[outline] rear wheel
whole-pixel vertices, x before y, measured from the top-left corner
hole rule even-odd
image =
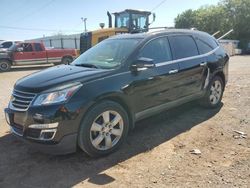
[[[9,71],[11,67],[11,63],[8,61],[3,60],[1,61],[0,62],[0,71],[3,72]]]
[[[127,135],[128,131],[129,121],[127,113],[122,106],[117,103],[110,101],[104,101],[91,108],[84,118],[80,126],[78,138],[78,144],[82,150],[91,156],[96,157],[103,156],[111,153],[118,149],[125,139]]]
[[[222,77],[216,76],[211,80],[211,81],[209,85],[206,93],[204,97],[202,98],[201,103],[203,106],[211,108],[215,108],[219,106],[220,105],[224,90],[224,83],[221,78]]]

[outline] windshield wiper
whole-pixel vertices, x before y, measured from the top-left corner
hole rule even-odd
[[[86,67],[91,68],[97,68],[95,69],[101,68],[95,65],[86,63],[81,63],[83,64],[73,64],[76,66]]]

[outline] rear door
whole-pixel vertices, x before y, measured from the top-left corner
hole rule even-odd
[[[33,53],[33,58],[34,58],[36,63],[40,64],[45,63],[47,63],[47,58],[46,51],[45,51],[40,43],[33,43],[34,52]]]
[[[173,55],[174,62],[178,62],[179,66],[179,76],[180,86],[179,84],[180,89],[179,98],[188,96],[198,94],[201,92],[203,82],[204,82],[205,69],[206,65],[206,57],[199,54],[199,52],[195,41],[192,35],[176,35],[174,36],[169,36],[169,40],[171,47]]]

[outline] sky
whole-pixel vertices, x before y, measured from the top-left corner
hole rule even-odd
[[[149,10],[156,14],[156,20],[150,27],[166,26],[170,27],[174,26],[174,18],[179,14],[188,9],[197,9],[202,6],[207,5],[217,4],[220,0],[10,0],[0,0],[1,9],[0,30],[0,40],[21,40],[38,38],[45,36],[49,36],[60,33],[65,34],[69,34],[80,33],[84,31],[84,25],[82,22],[81,18],[87,18],[87,30],[91,31],[92,30],[99,29],[99,23],[105,23],[106,28],[108,25],[107,11],[114,12],[118,12],[128,8],[133,9]]]

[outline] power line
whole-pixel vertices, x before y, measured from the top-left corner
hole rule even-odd
[[[55,29],[51,29],[35,28],[30,28],[18,27],[6,26],[0,25],[0,28],[6,29],[19,30],[34,31],[47,31],[56,32],[60,31],[65,32],[74,32],[72,31],[79,32],[83,32],[79,30],[65,30]]]
[[[42,6],[30,12],[17,20],[15,21],[18,22],[19,22],[23,20],[28,17],[31,17],[35,14],[39,12],[47,7],[56,0],[50,0],[50,1],[46,3]]]
[[[166,2],[166,0],[164,0],[162,1],[153,8],[152,7],[151,12],[155,10],[161,6],[162,4]]]

